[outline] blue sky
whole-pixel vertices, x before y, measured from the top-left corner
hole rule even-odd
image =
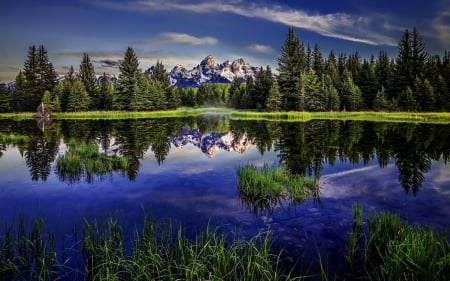
[[[83,53],[87,51],[94,63],[96,73],[118,73],[116,62],[121,59],[127,47],[132,46],[138,55],[141,69],[145,69],[155,64],[157,60],[162,61],[168,71],[176,64],[181,64],[190,69],[211,53],[218,62],[243,58],[252,65],[261,66],[269,65],[275,70],[282,45],[289,26],[293,26],[300,39],[305,43],[318,43],[326,58],[331,49],[337,54],[344,52],[348,54],[357,51],[364,57],[376,56],[380,50],[386,51],[394,58],[397,53],[397,44],[405,29],[417,27],[425,42],[427,53],[442,55],[445,50],[450,50],[450,6],[448,0],[411,1],[407,0],[352,1],[308,0],[282,1],[266,0],[260,1],[248,0],[74,0],[70,1],[42,0],[3,1],[0,13],[0,82],[12,81],[23,65],[29,46],[43,44],[49,52],[50,59],[59,73],[65,73],[70,65],[78,69]]]

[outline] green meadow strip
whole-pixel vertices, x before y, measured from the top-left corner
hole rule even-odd
[[[450,124],[450,113],[446,112],[427,112],[423,113],[403,112],[299,112],[295,111],[285,112],[265,112],[243,111],[234,111],[230,114],[232,119],[241,120],[259,120],[291,122],[304,122],[316,119],[317,120],[348,120],[363,121],[386,122],[402,122],[425,123],[446,124]]]

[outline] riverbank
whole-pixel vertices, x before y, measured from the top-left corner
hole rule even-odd
[[[263,112],[235,110],[226,108],[182,108],[174,110],[155,111],[145,112],[111,111],[66,112],[62,113],[52,113],[51,119],[134,119],[157,118],[177,117],[196,116],[209,113],[228,114],[233,120],[259,120],[293,122],[306,122],[312,120],[337,120],[385,122],[400,122],[442,124],[450,124],[450,112],[372,112],[368,111],[356,112],[300,112],[296,111],[282,112]],[[11,119],[18,120],[35,118],[35,113],[25,112],[23,113],[0,113],[0,119]]]

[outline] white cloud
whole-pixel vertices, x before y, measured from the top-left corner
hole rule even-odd
[[[397,46],[396,39],[390,37],[383,34],[383,30],[377,32],[371,25],[376,24],[376,19],[366,15],[355,15],[344,13],[316,14],[312,14],[305,11],[291,8],[287,6],[275,5],[269,5],[261,3],[251,3],[240,1],[208,1],[196,3],[191,3],[184,1],[150,0],[139,0],[132,4],[128,4],[127,8],[131,10],[152,12],[164,10],[167,11],[183,11],[202,14],[211,13],[230,13],[250,18],[257,18],[311,31],[329,37],[372,45],[384,45]],[[98,4],[104,7],[118,9],[123,9],[123,5],[118,2],[99,2]]]
[[[208,36],[204,37],[198,37],[184,33],[164,32],[159,35],[156,39],[135,41],[136,44],[145,45],[154,45],[170,43],[178,43],[192,45],[214,45],[218,43],[218,41],[216,38]]]
[[[271,54],[275,52],[275,49],[270,46],[266,45],[257,44],[253,44],[247,47],[247,48],[249,51],[266,54]]]

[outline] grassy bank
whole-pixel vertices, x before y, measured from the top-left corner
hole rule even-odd
[[[450,112],[347,112],[299,112],[295,111],[283,112],[262,112],[235,110],[226,108],[181,108],[176,110],[170,110],[143,112],[109,111],[68,112],[62,113],[52,113],[51,118],[54,119],[129,119],[154,118],[195,116],[210,113],[230,114],[231,118],[237,120],[257,120],[305,122],[316,119],[321,120],[354,120],[384,122],[408,122],[425,123],[450,124]],[[35,118],[35,113],[0,113],[0,119],[11,119],[18,120]]]
[[[294,122],[303,121],[303,122],[316,119],[319,120],[354,120],[363,121],[386,122],[408,122],[425,123],[446,124],[450,124],[450,113],[446,112],[426,112],[422,113],[404,112],[297,112],[293,111],[289,112],[259,112],[237,111],[233,111],[231,114],[231,118],[241,120],[258,120],[281,121],[296,121]]]

